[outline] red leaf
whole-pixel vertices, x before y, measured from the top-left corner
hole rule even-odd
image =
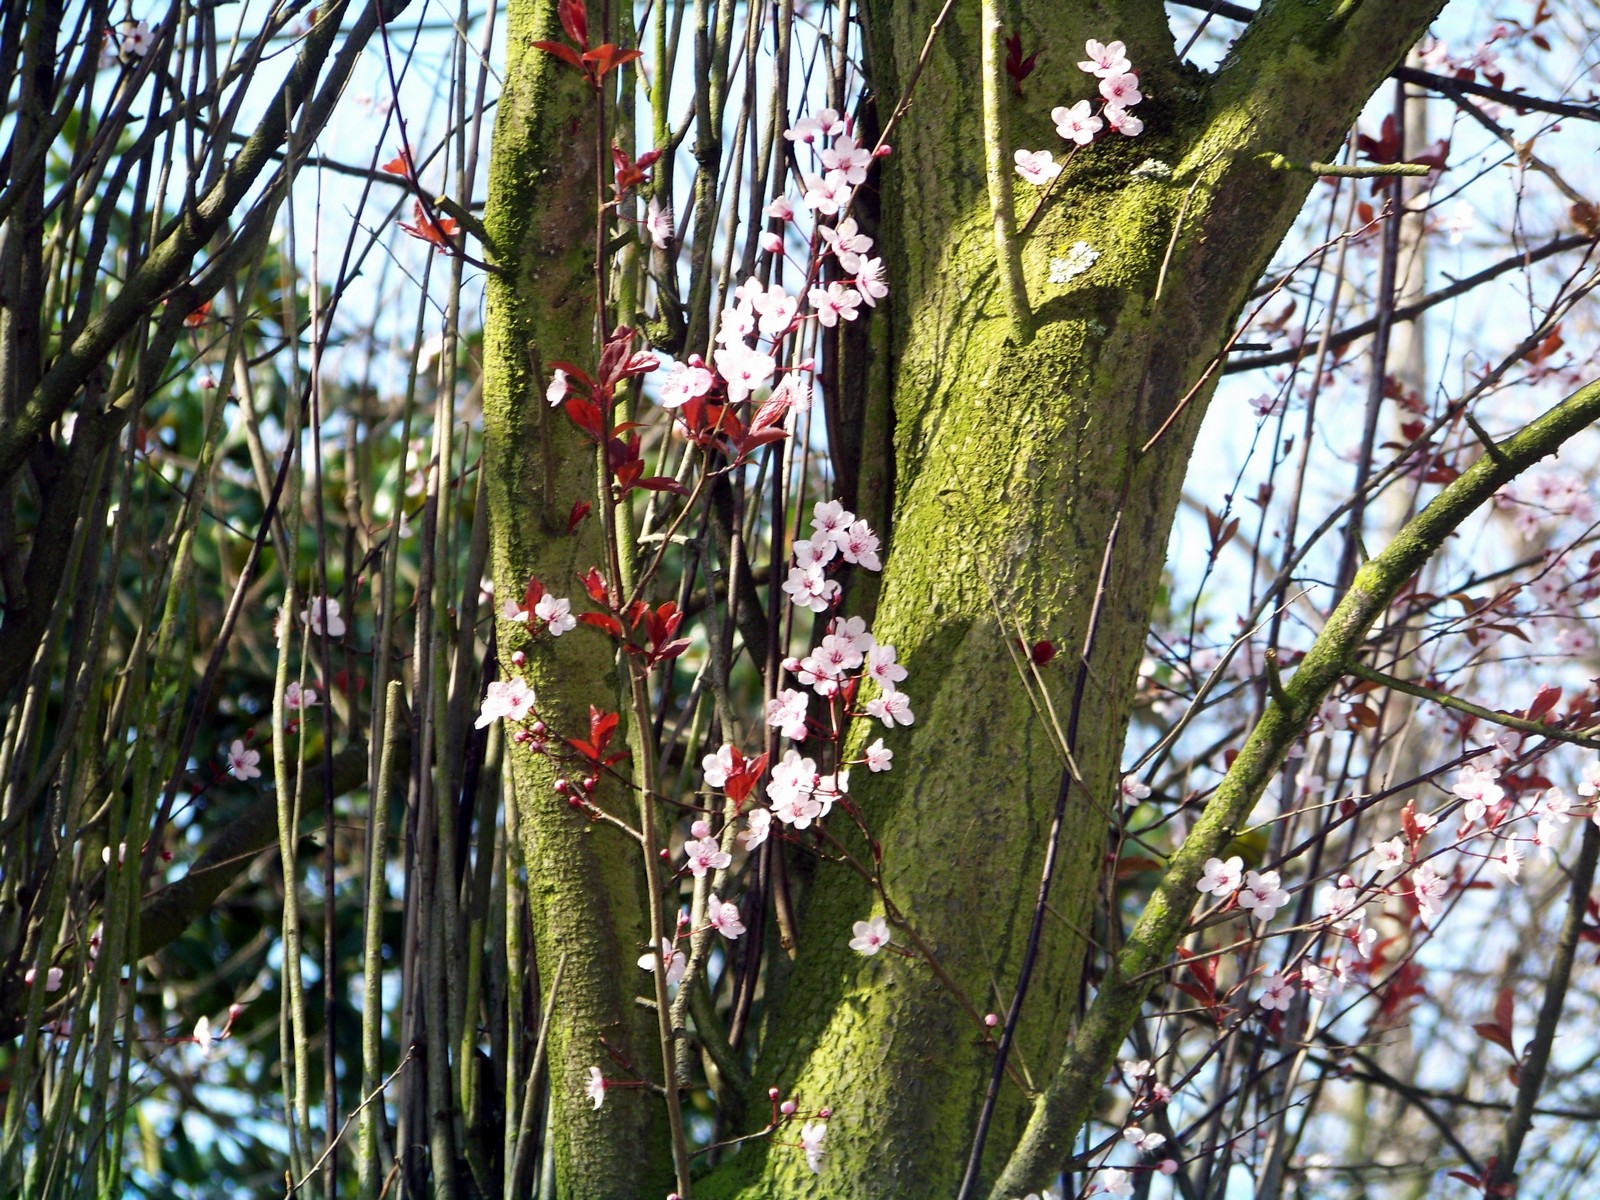
[[[609,606],[606,583],[596,568],[592,567],[581,578],[587,593],[594,602]]]
[[[409,180],[415,180],[415,171],[411,154],[408,148],[402,147],[397,157],[382,165],[379,169],[384,172],[401,176]]]
[[[663,491],[685,496],[689,495],[689,488],[670,477],[658,476],[640,479],[633,486],[643,489],[661,492]]]
[[[452,240],[458,231],[458,223],[452,218],[433,218],[428,215],[420,201],[414,201],[414,224],[400,222],[399,227],[410,235],[433,245],[442,253],[447,253],[454,248]]]
[[[569,517],[568,526],[568,532],[569,536],[575,532],[581,523],[591,511],[592,505],[588,502],[580,499],[575,501]]]
[[[615,637],[621,637],[624,632],[621,622],[613,615],[608,613],[582,612],[577,615],[577,621],[599,628]]]
[[[1047,639],[1043,639],[1034,643],[1029,652],[1030,657],[1033,663],[1040,666],[1047,664],[1056,656],[1057,651],[1052,642]]]
[[[574,43],[587,49],[588,45],[587,17],[585,0],[561,0],[559,7],[559,18],[564,30]]]
[[[1012,82],[1012,90],[1018,97],[1022,96],[1021,82],[1034,71],[1040,51],[1037,50],[1024,58],[1020,34],[1015,33],[1006,40],[1007,52],[1005,69]]]
[[[1526,719],[1533,721],[1538,721],[1551,711],[1558,702],[1562,694],[1562,688],[1554,686],[1547,685],[1541,687],[1534,700],[1527,710]]]
[[[565,403],[565,411],[574,424],[592,440],[598,444],[604,442],[606,438],[602,415],[598,407],[591,401],[571,395]]]
[[[643,57],[642,51],[634,49],[624,50],[611,43],[606,43],[596,48],[586,51],[582,56],[583,63],[591,65],[593,78],[598,80],[610,71],[632,61]]]
[[[540,40],[536,40],[530,44],[535,48],[542,49],[574,67],[580,71],[584,71],[584,64],[578,52],[560,43]]]

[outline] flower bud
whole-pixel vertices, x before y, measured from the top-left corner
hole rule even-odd
[[[564,778],[559,778],[554,781],[553,788],[556,793],[565,793],[570,786],[568,781]]]
[[[795,1101],[791,1100],[785,1100],[780,1106],[780,1112],[787,1117],[793,1115],[797,1107]]]
[[[536,736],[540,737],[544,736],[547,731],[547,727],[542,720],[536,720],[531,727],[531,732]]]
[[[774,1087],[768,1089],[769,1100],[777,1100],[780,1094],[779,1088]]]
[[[986,1013],[983,1019],[985,1026],[989,1028],[995,1028],[999,1023],[999,1019],[996,1013]]]
[[[516,650],[511,656],[511,661],[514,666],[520,667],[524,665],[526,661],[526,655],[522,650]]]
[[[780,234],[768,231],[761,234],[759,241],[762,250],[771,254],[780,254],[783,249],[783,240]]]

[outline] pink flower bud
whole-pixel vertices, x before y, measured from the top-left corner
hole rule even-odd
[[[805,372],[810,372],[815,370],[815,362],[814,358],[807,358],[800,363],[796,369]]]
[[[228,1013],[228,1019],[230,1023],[238,1019],[244,1010],[244,1005],[237,1002],[229,1006]]]
[[[692,836],[697,839],[704,839],[710,835],[710,828],[708,823],[703,820],[698,820],[692,823],[691,830]]]
[[[547,727],[542,720],[536,720],[531,727],[531,732],[536,736],[543,737],[547,731]]]
[[[783,251],[783,240],[781,235],[771,231],[762,233],[759,240],[760,247],[767,253],[778,254]]]
[[[831,1108],[828,1107],[824,1107],[818,1111],[818,1115],[820,1118],[825,1119],[831,1118]]]
[[[1158,1165],[1158,1170],[1164,1175],[1174,1175],[1178,1169],[1178,1164],[1174,1159],[1163,1159]]]
[[[528,744],[531,752],[536,754],[540,754],[544,753],[546,748],[544,742],[535,736],[530,736]]]
[[[209,374],[203,374],[198,381],[198,387],[204,391],[214,390],[217,386],[217,382],[214,377]]]
[[[556,793],[565,793],[570,786],[568,781],[564,778],[559,778],[554,781],[553,788]]]
[[[996,1013],[986,1013],[983,1019],[986,1027],[993,1028],[997,1026],[1000,1021]]]
[[[801,664],[801,660],[797,657],[791,656],[784,659],[781,665],[785,671],[793,673],[799,671]]]
[[[591,775],[585,777],[582,781],[583,789],[587,792],[591,793],[596,789],[598,781],[596,776]]]
[[[796,1103],[792,1100],[785,1100],[780,1106],[780,1112],[787,1117],[793,1115],[797,1108]]]
[[[773,1087],[768,1090],[769,1099],[773,1100],[777,1100],[781,1092],[775,1087]]]
[[[511,661],[514,666],[520,667],[524,665],[526,661],[526,656],[523,651],[517,650],[511,656]]]

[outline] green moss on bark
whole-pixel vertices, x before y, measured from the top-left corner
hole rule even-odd
[[[514,0],[509,4],[506,79],[497,113],[484,224],[505,258],[489,285],[485,337],[485,463],[497,597],[520,597],[529,576],[537,576],[558,596],[578,591],[578,574],[605,561],[597,519],[568,534],[568,517],[576,500],[596,501],[595,451],[543,397],[551,360],[593,360],[594,117],[592,96],[572,72],[529,44],[534,38],[561,39],[553,0]],[[665,1194],[672,1184],[661,1103],[642,1089],[617,1090],[597,1112],[584,1095],[588,1066],[608,1064],[607,1047],[648,1070],[658,1060],[652,1022],[635,1001],[643,977],[632,965],[648,941],[638,847],[610,827],[590,823],[554,791],[552,761],[511,746],[507,755],[520,835],[519,851],[532,915],[541,984],[547,990],[561,955],[567,962],[548,1049],[558,1194],[565,1200],[606,1200]],[[620,710],[612,646],[585,625],[559,639],[529,639],[526,625],[501,621],[498,634],[503,675],[518,648],[528,655],[523,674],[536,690],[540,715],[556,732],[586,733],[589,705]],[[598,800],[622,813],[630,804],[623,789],[601,789]]]

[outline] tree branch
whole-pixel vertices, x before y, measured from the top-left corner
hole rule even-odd
[[[1072,1138],[1089,1116],[1127,1031],[1156,980],[1154,973],[1168,960],[1187,926],[1205,861],[1220,853],[1273,777],[1330,689],[1350,668],[1369,631],[1404,586],[1455,530],[1508,482],[1600,417],[1600,384],[1587,385],[1500,445],[1501,455],[1483,457],[1447,487],[1356,574],[1349,590],[1278,699],[1270,703],[1186,841],[1178,848],[1046,1089],[1039,1097],[1025,1133],[990,1195],[996,1200],[1020,1194],[1047,1181],[1068,1152]]]

